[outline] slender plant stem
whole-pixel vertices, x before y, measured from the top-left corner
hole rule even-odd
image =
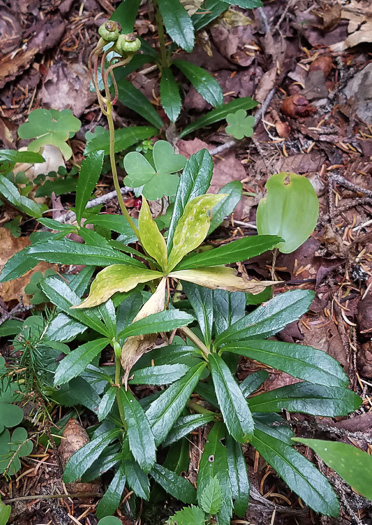
[[[121,371],[120,358],[119,358],[115,356],[115,382],[117,390],[116,393],[116,399],[120,416],[124,428],[126,431],[127,427],[124,411],[121,401],[120,394],[120,388],[122,388],[121,383]]]
[[[184,327],[180,329],[202,352],[205,358],[208,359],[208,355],[210,354],[210,351],[204,343],[187,327]]]
[[[153,0],[153,4],[154,6],[157,26],[158,32],[159,43],[161,56],[161,63],[162,67],[168,67],[168,59],[165,41],[165,37],[162,19],[159,9],[157,0]]]

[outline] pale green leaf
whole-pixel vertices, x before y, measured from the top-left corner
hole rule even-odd
[[[139,216],[139,228],[141,243],[145,251],[158,262],[162,269],[165,269],[167,264],[167,249],[165,240],[160,232],[158,227],[151,215],[151,212],[149,206],[145,197],[143,197],[141,210]]]

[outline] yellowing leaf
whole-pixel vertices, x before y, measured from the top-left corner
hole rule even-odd
[[[157,338],[157,334],[146,334],[148,335],[133,336],[128,338],[122,347],[121,360],[121,364],[124,370],[123,382],[126,389],[130,372],[133,366],[143,354],[151,350],[155,344]],[[164,310],[165,304],[166,278],[163,278],[156,291],[143,306],[133,321],[134,322],[144,318],[152,314],[160,312]]]
[[[208,212],[224,198],[227,194],[220,194],[216,195],[208,194],[193,198],[185,207],[184,212],[177,225],[173,239],[173,246],[168,263],[167,272],[171,271],[183,258],[187,254],[199,246],[204,240],[208,233],[210,225],[210,220]]]
[[[233,292],[239,291],[248,292],[255,295],[261,293],[265,288],[274,284],[278,284],[278,281],[247,281],[236,275],[233,268],[222,266],[216,266],[218,267],[206,268],[202,268],[195,270],[183,270],[170,273],[169,276],[178,279],[183,280],[212,289],[222,289]]]
[[[162,277],[161,273],[156,271],[118,264],[110,266],[98,273],[92,284],[88,298],[79,305],[71,308],[86,308],[96,306],[108,300],[115,292],[127,292],[133,289],[140,283],[144,283]]]
[[[142,197],[142,205],[139,217],[139,228],[141,243],[146,252],[158,262],[162,269],[165,269],[167,264],[167,249],[165,240],[160,232],[158,227],[151,215],[151,212],[149,206],[145,197]]]

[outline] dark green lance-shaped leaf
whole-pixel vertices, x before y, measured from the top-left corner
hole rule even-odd
[[[191,16],[194,25],[195,31],[198,31],[210,24],[214,20],[221,14],[229,8],[229,4],[221,0],[206,0],[203,4],[203,8],[198,10],[195,14]]]
[[[60,389],[53,392],[51,398],[59,404],[68,407],[81,405],[86,407],[96,414],[101,400],[95,389],[86,381],[81,377],[76,377],[67,384],[61,386]]]
[[[194,45],[194,28],[191,19],[182,5],[179,0],[159,0],[158,3],[160,12],[162,16],[165,27],[168,34],[174,42],[187,52],[192,52]]]
[[[141,2],[141,0],[122,0],[117,8],[111,16],[109,20],[114,20],[120,24],[123,34],[133,33],[133,30],[135,21],[138,14],[138,10]]]
[[[216,514],[220,511],[222,504],[222,490],[218,479],[215,477],[211,478],[208,484],[205,488],[199,499],[199,503],[204,512],[211,514]]]
[[[242,238],[220,247],[198,254],[194,254],[184,259],[176,268],[176,270],[189,269],[217,266],[242,261],[257,256],[266,251],[273,249],[278,242],[279,237],[267,235],[259,236],[255,236]]]
[[[102,214],[98,215],[94,215],[88,217],[85,224],[92,224],[97,226],[101,226],[110,230],[118,233],[125,237],[125,241],[123,242],[130,243],[136,241],[137,237],[134,235],[133,231],[124,216],[120,215],[108,214]],[[137,227],[137,220],[134,221]]]
[[[105,494],[97,505],[96,514],[99,519],[106,516],[110,516],[116,511],[120,504],[126,481],[125,471],[122,465],[119,465],[114,477],[107,488]]]
[[[60,385],[67,382],[81,374],[81,373],[94,358],[109,344],[109,340],[105,338],[101,338],[85,343],[74,350],[61,361],[56,371],[54,381],[55,385]]]
[[[27,247],[22,250],[18,252],[9,259],[6,263],[1,272],[0,278],[0,282],[6,282],[17,278],[23,275],[33,268],[38,264],[38,261],[34,259],[29,256],[29,247]]]
[[[250,374],[239,384],[239,388],[240,388],[245,398],[247,397],[261,386],[266,379],[270,376],[266,370],[260,370]]]
[[[184,364],[170,364],[172,365],[152,366],[141,369],[135,370],[133,376],[133,369],[131,373],[133,377],[128,383],[132,385],[144,384],[153,385],[164,385],[169,384],[183,377],[190,368]]]
[[[283,242],[278,243],[277,247],[281,253],[290,253],[296,250],[311,234],[316,226],[319,210],[319,205],[317,196],[314,188],[311,183],[306,177],[298,175],[294,173],[283,172],[276,175],[271,176],[266,184],[267,194],[260,202],[257,211],[257,228],[259,234],[268,234],[277,235],[283,238]]]
[[[282,330],[285,326],[298,319],[307,311],[314,297],[314,292],[307,290],[294,290],[278,295],[266,303],[257,308],[250,314],[239,320],[218,336],[214,345],[219,346],[223,343],[234,341],[240,341],[244,339],[261,337],[266,338]]]
[[[185,208],[188,202],[197,197],[206,193],[209,187],[213,172],[213,164],[212,157],[205,148],[193,155],[189,158],[181,175],[179,184],[175,200],[172,217],[168,233],[168,256],[173,246],[173,238],[176,227],[180,218],[183,214]]]
[[[281,415],[273,413],[266,414],[254,413],[255,428],[266,434],[282,441],[289,446],[293,445],[292,439],[294,436],[293,432],[290,427],[282,417]]]
[[[221,423],[215,423],[208,436],[200,462],[197,484],[197,496],[199,502],[202,495],[212,478],[216,477],[220,484],[222,491],[222,506],[218,516],[218,523],[222,525],[230,525],[233,507],[231,483],[229,477],[229,469],[227,457],[227,448],[222,442],[226,437],[226,427]]]
[[[209,233],[209,234],[213,232],[224,220],[224,219],[232,214],[240,200],[242,195],[242,183],[239,181],[232,181],[221,188],[218,193],[227,195],[223,200],[214,207]]]
[[[202,117],[196,120],[185,128],[180,135],[180,139],[184,137],[188,134],[201,128],[215,123],[225,119],[228,114],[237,110],[242,109],[248,110],[256,107],[258,103],[253,100],[249,97],[244,97],[242,98],[236,99],[224,105],[213,110],[206,114]]]
[[[183,288],[190,302],[197,317],[200,328],[204,336],[205,345],[209,346],[211,342],[213,321],[213,291],[204,287],[194,285],[190,283],[184,282],[183,284]]]
[[[309,383],[302,382],[269,391],[250,398],[248,402],[250,407],[253,412],[278,412],[284,409],[290,412],[297,412],[329,417],[342,416],[354,411],[361,405],[361,399],[352,391],[345,388],[337,387],[327,387],[320,385],[313,385]]]
[[[29,249],[30,256],[35,259],[58,264],[79,265],[108,266],[115,264],[125,264],[138,267],[143,269],[143,265],[138,261],[121,252],[110,247],[100,247],[87,245],[65,239],[58,241],[49,241],[31,246]]]
[[[167,492],[177,499],[181,500],[185,504],[196,503],[196,491],[189,481],[179,476],[174,472],[156,463],[154,467],[151,471],[151,475],[157,483],[163,487]]]
[[[166,67],[162,69],[162,75],[160,83],[160,90],[161,104],[166,114],[171,122],[175,122],[180,114],[182,104],[178,85],[176,81],[170,68]]]
[[[109,331],[100,320],[94,312],[89,310],[85,311],[70,308],[78,304],[79,304],[81,300],[71,289],[65,282],[55,277],[51,277],[42,281],[40,285],[45,294],[51,302],[71,317],[101,334],[105,336],[109,336]]]
[[[63,479],[67,483],[75,481],[81,477],[82,475],[100,455],[109,444],[117,437],[120,432],[117,428],[113,430],[110,430],[101,434],[95,439],[77,451],[69,460],[65,468]]]
[[[48,340],[64,342],[68,342],[74,339],[76,335],[84,333],[88,327],[85,325],[73,319],[67,315],[63,313],[59,313],[51,322],[48,326],[46,333],[46,336]]]
[[[243,317],[244,317],[245,313],[246,300],[245,298],[246,294],[242,292],[231,293],[224,290],[214,290],[213,294],[214,302],[213,300],[214,314],[214,324],[216,335],[217,335],[223,332],[231,325]]]
[[[129,487],[132,489],[137,496],[143,499],[148,500],[150,496],[150,484],[148,475],[141,469],[137,462],[132,459],[128,459],[123,461],[123,466]]]
[[[0,151],[0,173],[3,174],[7,173],[12,170],[12,169],[16,163],[27,163],[31,164],[40,163],[44,163],[45,159],[39,153],[28,151],[20,151],[14,150],[4,149]]]
[[[16,186],[9,180],[5,177],[0,175],[0,193],[5,199],[22,212],[32,217],[36,218],[41,217],[43,212],[44,212],[48,209],[46,205],[41,205],[26,197],[21,195],[20,194]]]
[[[81,219],[87,203],[97,183],[102,170],[104,156],[104,152],[102,150],[89,154],[84,160],[81,165],[81,169],[79,174],[76,195],[76,208],[75,210],[78,223],[81,224]]]
[[[154,438],[147,418],[141,406],[132,393],[121,388],[120,391],[120,397],[124,410],[127,427],[127,434],[131,452],[134,458],[145,472],[148,473],[154,465],[156,458],[156,451]]]
[[[183,437],[187,435],[194,430],[214,420],[214,414],[192,414],[192,415],[180,417],[175,423],[172,429],[163,443],[163,447],[169,446],[171,444],[179,440]]]
[[[76,232],[77,230],[76,226],[74,226],[70,224],[65,224],[53,219],[47,218],[41,218],[37,221],[41,224],[52,230],[60,231],[68,233],[72,232]]]
[[[157,126],[156,128],[148,126],[134,126],[127,128],[122,128],[115,130],[115,153],[123,151],[127,149],[131,146],[142,140],[145,140],[157,134]],[[102,133],[98,134],[89,140],[88,141],[85,148],[85,156],[103,149],[105,155],[109,155],[110,141],[109,130],[104,130]]]
[[[227,435],[226,437],[227,457],[229,472],[229,477],[231,485],[233,499],[235,503],[234,506],[234,511],[239,517],[243,517],[248,506],[249,500],[249,494],[250,486],[246,462],[242,450],[241,445],[236,442],[231,436]]]
[[[232,5],[237,5],[240,7],[249,9],[253,9],[259,7],[261,7],[263,4],[261,0],[226,0],[226,2]]]
[[[298,452],[278,439],[268,435],[255,428],[254,436],[251,443],[257,450],[262,457],[273,467],[282,479],[286,482],[290,489],[300,496],[303,501],[317,512],[330,516],[338,516],[339,512],[339,507],[337,497],[327,479],[317,470],[315,466],[306,459]]]
[[[202,68],[185,60],[178,60],[173,60],[173,64],[184,74],[199,93],[208,103],[215,107],[223,104],[223,93],[221,87],[212,75]]]
[[[210,354],[209,359],[210,368],[217,397],[225,423],[230,433],[237,442],[244,443],[250,440],[253,434],[254,425],[252,417],[246,401],[240,389],[226,364],[220,356],[216,354]]]
[[[287,373],[295,377],[317,384],[327,386],[346,386],[348,383],[348,379],[342,368],[337,361],[326,353],[315,349],[311,347],[276,341],[258,340],[249,340],[239,342],[229,343],[223,347],[223,351],[231,352],[260,362]]]
[[[313,449],[316,453],[328,466],[334,470],[356,491],[372,501],[371,473],[372,471],[372,457],[365,452],[351,445],[345,443],[313,439],[292,438],[297,442],[301,443]]]
[[[106,393],[104,395],[98,407],[97,414],[98,421],[103,421],[111,410],[115,400],[117,389],[117,387],[110,387]]]
[[[194,319],[192,316],[180,310],[172,309],[174,310],[165,310],[158,313],[152,314],[140,320],[136,321],[126,328],[118,335],[118,339],[125,338],[136,335],[142,335],[170,331],[190,324]]]
[[[148,419],[152,428],[155,439],[156,445],[162,443],[178,418],[194,390],[207,363],[200,363],[195,366],[181,379],[174,383],[155,400],[150,406],[146,413]]]
[[[140,115],[154,126],[159,129],[163,126],[163,121],[153,106],[143,93],[134,87],[129,81],[124,78],[118,84],[119,100],[126,106]]]

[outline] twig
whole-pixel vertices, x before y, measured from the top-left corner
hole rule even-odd
[[[24,496],[3,500],[3,503],[8,504],[20,501],[38,500],[55,499],[81,498],[92,497],[102,497],[102,494],[95,492],[89,492],[85,493],[62,494],[48,495],[36,495]]]
[[[25,312],[30,310],[34,308],[34,305],[25,305],[24,306],[22,302],[20,302],[9,312],[5,312],[1,317],[0,322],[0,326],[6,321],[14,317],[15,317],[16,314]]]

